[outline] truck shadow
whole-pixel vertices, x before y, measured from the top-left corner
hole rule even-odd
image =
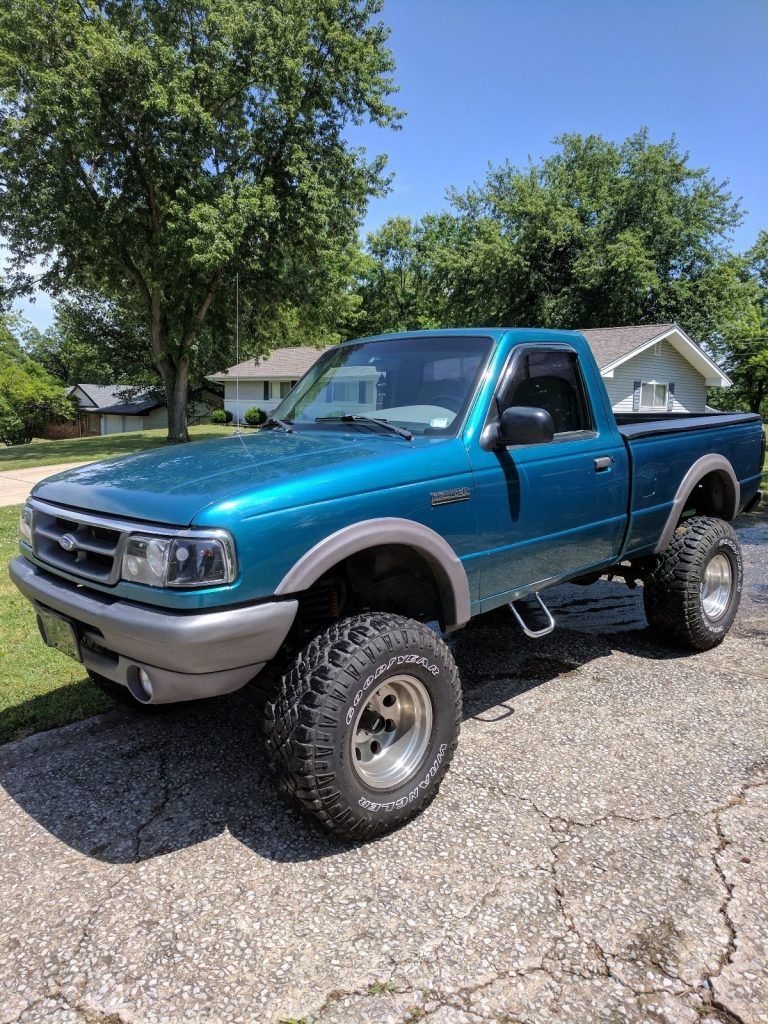
[[[227,831],[260,857],[292,862],[321,858],[343,852],[348,846],[321,833],[274,791],[266,766],[258,713],[242,695],[163,709],[160,714],[140,715],[121,709],[50,734],[42,734],[0,749],[0,782],[14,801],[46,831],[78,852],[108,863],[135,863],[200,843]],[[549,602],[562,627],[540,642],[524,638],[504,609],[476,619],[458,637],[453,649],[465,687],[465,716],[489,725],[514,713],[514,697],[549,682],[567,686],[573,670],[618,650],[653,659],[683,657],[686,653],[663,646],[645,629],[640,595],[617,585],[604,585],[594,597],[582,587],[557,588]]]

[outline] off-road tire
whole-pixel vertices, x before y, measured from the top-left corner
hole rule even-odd
[[[126,687],[94,672],[89,671],[88,675],[92,682],[109,698],[115,703],[125,707],[138,714],[156,714],[159,710],[169,707],[170,705],[146,703],[137,700]]]
[[[728,633],[738,609],[743,582],[743,567],[739,542],[730,524],[716,518],[696,516],[685,520],[678,526],[668,547],[657,559],[657,563],[644,585],[644,606],[649,625],[669,640],[700,650],[707,650],[719,644]],[[731,572],[731,590],[725,610],[714,621],[705,614],[702,598],[702,586],[707,565],[717,555],[723,555],[729,560]]]
[[[268,756],[278,787],[327,830],[341,837],[365,840],[398,827],[421,812],[436,795],[457,745],[462,708],[458,671],[448,647],[437,634],[418,621],[387,613],[369,613],[338,621],[318,636],[296,655],[286,671],[278,697],[266,704],[264,725]],[[353,763],[353,730],[357,711],[385,680],[406,672],[420,682],[431,703],[431,728],[424,755],[406,780],[389,790],[367,786]]]

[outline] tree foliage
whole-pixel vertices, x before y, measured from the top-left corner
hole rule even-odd
[[[734,257],[729,265],[731,275],[738,280],[739,300],[746,291],[749,302],[733,301],[733,315],[714,342],[713,347],[720,361],[733,380],[732,388],[718,390],[712,397],[713,404],[721,408],[744,409],[759,413],[768,419],[768,230],[760,233],[754,246],[741,258]]]
[[[40,364],[26,355],[16,335],[19,328],[19,320],[0,314],[0,440],[6,445],[29,443],[34,436],[39,436],[47,423],[69,419],[75,415],[74,408],[60,383],[50,376]]]
[[[140,311],[135,308],[129,309],[96,294],[81,291],[64,297],[55,304],[53,325],[43,333],[36,331],[28,332],[26,343],[28,353],[52,375],[69,385],[84,382],[107,385],[118,383],[133,384],[157,382],[157,377],[149,348],[145,343],[146,331]]]
[[[185,408],[191,362],[204,329],[214,338],[231,335],[231,283],[237,270],[243,282],[245,335],[257,341],[294,338],[299,323],[304,340],[314,340],[351,313],[357,300],[346,286],[353,262],[357,227],[369,196],[384,188],[383,162],[351,148],[344,137],[347,124],[368,119],[381,126],[393,124],[398,115],[388,102],[393,62],[385,43],[387,31],[375,18],[382,0],[294,0],[278,5],[262,0],[19,0],[0,6],[0,227],[12,254],[11,284],[16,291],[32,286],[25,268],[37,259],[46,261],[40,286],[54,294],[79,289],[101,293],[123,305],[129,293],[141,307],[147,349],[167,391],[171,440],[186,440]]]
[[[644,129],[618,144],[596,136],[562,135],[554,155],[522,169],[507,164],[490,168],[484,182],[463,192],[449,192],[450,210],[412,225],[392,220],[368,240],[367,256],[375,265],[365,267],[361,289],[370,326],[380,330],[435,321],[445,326],[476,325],[537,325],[568,328],[678,321],[702,342],[715,337],[722,322],[733,315],[732,301],[747,302],[739,275],[723,278],[729,232],[741,219],[739,208],[724,185],[715,181],[706,170],[692,167],[674,139],[654,144]]]

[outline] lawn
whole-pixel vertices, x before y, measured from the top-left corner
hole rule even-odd
[[[41,466],[82,461],[94,461],[120,455],[128,454],[162,446],[166,443],[167,431],[163,429],[51,441],[38,440],[30,444],[0,448],[0,471],[27,469]],[[228,426],[202,425],[190,427],[190,436],[193,441],[202,440],[232,433],[233,428]]]
[[[16,553],[20,506],[0,507],[0,656],[0,743],[82,719],[108,709],[112,704],[87,677],[81,665],[65,656],[46,647],[40,637],[32,607],[10,581],[7,569],[8,560]]]

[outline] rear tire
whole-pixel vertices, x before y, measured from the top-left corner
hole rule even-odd
[[[297,654],[285,674],[279,694],[265,709],[266,750],[279,787],[327,830],[339,836],[364,840],[393,829],[420,813],[436,795],[457,744],[462,706],[458,672],[450,651],[440,637],[420,622],[392,614],[371,613],[342,620],[324,631]]]
[[[743,582],[743,567],[739,543],[733,528],[722,520],[709,517],[692,517],[680,523],[669,546],[657,559],[656,565],[644,586],[644,607],[649,624],[668,639],[701,650],[709,649],[719,644],[727,634],[738,610]]]

